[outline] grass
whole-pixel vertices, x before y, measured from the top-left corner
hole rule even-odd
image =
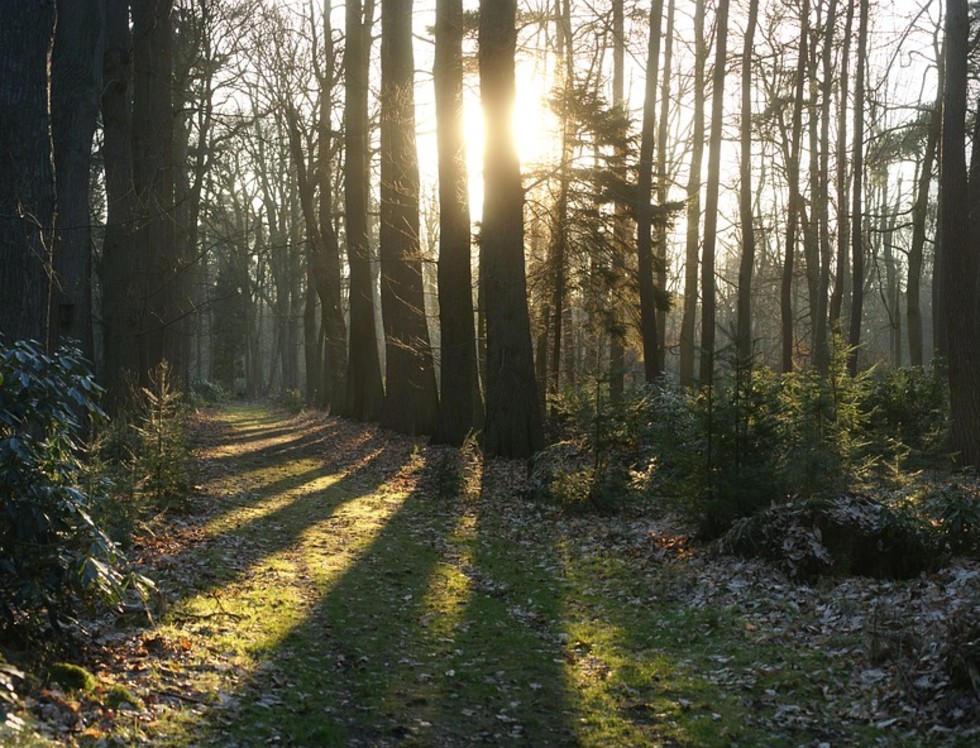
[[[138,633],[153,665],[120,679],[120,688],[149,705],[136,725],[117,723],[116,739],[160,746],[289,744],[294,746],[519,744],[601,746],[866,744],[885,734],[875,728],[840,724],[840,715],[823,705],[828,689],[840,688],[842,677],[818,650],[802,650],[731,610],[695,605],[683,591],[702,582],[683,564],[641,564],[629,554],[582,541],[583,518],[568,526],[556,521],[552,510],[513,496],[521,467],[502,463],[482,467],[471,453],[463,459],[358,426],[294,421],[288,427],[261,408],[238,406],[220,412],[220,433],[209,438],[215,459],[204,491],[208,510],[199,522],[201,537],[172,558],[162,581],[173,604],[154,630]]]

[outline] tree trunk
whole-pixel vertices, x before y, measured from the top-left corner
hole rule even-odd
[[[107,216],[100,267],[104,378],[107,408],[113,414],[126,408],[134,388],[139,381],[139,339],[142,298],[138,259],[132,240],[135,211],[132,153],[131,97],[132,93],[132,53],[126,0],[106,0],[106,33],[103,69],[104,81],[101,101],[103,129],[103,159],[105,171]]]
[[[7,340],[32,339],[45,342],[49,331],[48,312],[52,289],[50,284],[56,201],[52,152],[48,65],[55,33],[56,9],[54,0],[37,0],[27,3],[4,0],[3,22],[0,26],[0,184],[0,332]]]
[[[700,211],[701,174],[705,135],[704,113],[705,66],[707,55],[706,44],[704,38],[704,0],[696,0],[694,23],[695,53],[693,128],[691,158],[687,187],[685,274],[684,303],[680,342],[680,382],[683,387],[692,388],[695,383],[694,373],[695,363],[695,336],[698,294],[699,237]]]
[[[182,385],[182,300],[180,292],[181,264],[178,254],[173,211],[174,206],[173,37],[172,20],[173,0],[132,0],[134,82],[132,123],[133,172],[137,209],[133,245],[138,255],[144,303],[140,334],[140,380],[142,385],[151,385],[150,374],[162,361],[168,361],[178,382]]]
[[[750,0],[742,54],[742,85],[740,135],[740,176],[739,203],[742,240],[742,250],[740,259],[737,304],[736,353],[738,370],[751,368],[752,363],[751,289],[755,258],[755,236],[752,205],[752,155],[751,151],[752,137],[752,54],[758,11],[758,0]]]
[[[617,200],[614,207],[615,214],[614,237],[616,248],[612,258],[612,274],[610,306],[609,384],[610,398],[613,403],[621,402],[625,388],[624,312],[619,291],[625,272],[621,258],[623,250],[630,242],[629,207],[623,200]],[[626,107],[624,91],[625,71],[624,5],[623,0],[613,0],[613,106],[622,113]],[[617,175],[624,184],[626,180],[624,164]],[[623,148],[619,148],[616,155],[621,162],[624,155]]]
[[[863,188],[865,81],[867,63],[868,9],[868,0],[860,0],[857,60],[853,129],[853,150],[852,159],[854,179],[851,210],[852,222],[851,244],[852,264],[852,300],[849,324],[849,346],[848,369],[852,376],[856,376],[858,369],[858,348],[860,344],[863,319],[864,281],[863,212]]]
[[[437,390],[425,309],[420,240],[419,195],[419,175],[415,134],[414,63],[412,28],[412,2],[408,0],[382,0],[381,77],[381,219],[380,229],[381,295],[386,344],[386,391],[381,422],[383,426],[410,435],[433,434],[438,416]]]
[[[800,192],[800,148],[802,128],[802,112],[804,104],[804,88],[809,36],[809,0],[803,0],[801,12],[801,27],[797,65],[794,80],[794,100],[790,142],[786,168],[789,193],[787,209],[786,244],[782,273],[780,297],[782,350],[781,367],[783,372],[793,371],[795,339],[792,294],[798,228],[802,209],[802,198]]]
[[[944,108],[941,142],[941,179],[943,195],[940,216],[944,258],[942,284],[949,309],[958,311],[947,316],[948,362],[952,446],[962,467],[980,467],[980,299],[976,296],[980,286],[980,252],[974,238],[978,228],[978,218],[969,216],[980,192],[980,161],[975,154],[969,178],[967,174],[965,124],[967,108],[969,18],[967,0],[947,0]]]
[[[729,0],[719,0],[717,12],[715,66],[713,72],[712,97],[711,134],[709,145],[708,175],[705,210],[704,245],[703,249],[701,282],[702,294],[702,328],[701,332],[700,385],[709,387],[713,384],[716,310],[715,285],[715,255],[720,179],[721,144],[723,133],[723,116],[725,69],[727,62],[727,44]]]
[[[313,253],[310,258],[320,301],[324,340],[323,388],[321,405],[334,413],[343,412],[348,388],[346,379],[348,366],[347,327],[343,309],[340,246],[338,236],[334,226],[334,196],[332,174],[332,156],[333,135],[331,129],[331,101],[335,83],[333,70],[335,54],[330,17],[331,0],[324,0],[323,25],[324,52],[320,78],[320,100],[319,104],[317,178],[319,190],[319,243],[311,248]]]
[[[660,374],[658,348],[656,294],[654,283],[653,242],[652,177],[654,148],[657,92],[663,4],[662,0],[654,0],[651,6],[645,92],[638,173],[637,193],[635,211],[637,226],[637,261],[640,308],[640,327],[643,351],[645,380],[648,384],[654,382]]]
[[[666,205],[668,192],[667,147],[669,131],[669,120],[672,103],[670,99],[670,84],[672,68],[675,4],[674,0],[668,0],[664,44],[663,68],[660,87],[660,110],[656,144],[657,152],[656,163],[657,177],[656,194],[657,204],[662,206]],[[658,371],[665,372],[667,343],[666,336],[666,323],[669,306],[666,302],[668,295],[668,259],[667,254],[668,240],[667,221],[662,220],[657,222],[655,233],[656,237],[654,244],[657,300]]]
[[[849,271],[850,217],[847,210],[849,187],[849,181],[847,150],[847,114],[849,83],[849,60],[854,11],[854,2],[846,2],[847,7],[839,71],[839,96],[837,120],[836,163],[835,183],[837,212],[837,255],[834,288],[831,298],[829,316],[830,331],[835,335],[843,336],[844,328],[842,321],[847,315],[844,302],[847,297],[846,289],[850,282]]]
[[[913,367],[924,365],[922,316],[920,301],[922,270],[930,192],[942,121],[942,104],[944,88],[944,52],[940,52],[937,61],[939,83],[936,101],[930,114],[926,146],[916,184],[916,195],[912,210],[913,229],[908,260],[907,299],[907,329],[910,363]]]
[[[479,55],[481,94],[486,125],[484,164],[484,198],[480,265],[486,316],[487,360],[485,448],[488,454],[506,457],[527,457],[542,448],[544,441],[541,415],[535,382],[528,311],[523,238],[523,208],[524,196],[519,165],[511,124],[515,95],[516,0],[480,0]]]
[[[368,100],[371,38],[370,33],[373,20],[373,0],[367,0],[363,8],[361,0],[351,0],[347,3],[346,42],[344,56],[345,84],[344,135],[346,160],[344,178],[347,250],[350,273],[350,337],[347,380],[348,391],[343,414],[361,421],[380,421],[384,398],[375,318],[374,291],[370,257],[368,214],[370,169]]]
[[[462,0],[437,0],[436,43],[433,73],[435,89],[439,167],[439,246],[438,279],[441,366],[440,371],[441,390],[439,418],[433,441],[458,446],[462,444],[468,433],[482,423],[482,400],[477,377],[477,352],[474,324],[471,259],[471,231],[463,115],[463,18]]]
[[[59,340],[74,339],[88,359],[94,359],[91,305],[91,219],[89,209],[90,172],[93,139],[99,110],[99,99],[102,89],[105,0],[58,0],[58,18],[52,62],[51,83],[52,134],[57,189],[57,208],[58,224],[53,251],[56,279],[52,302],[52,336]]]
[[[818,225],[820,266],[818,293],[814,326],[814,359],[817,370],[826,375],[830,362],[829,329],[829,306],[831,253],[829,215],[829,132],[831,117],[831,104],[834,81],[832,73],[832,56],[838,5],[837,0],[830,0],[825,28],[821,58],[821,73],[819,118],[820,122],[819,146],[819,158],[815,182],[815,195],[813,217]]]

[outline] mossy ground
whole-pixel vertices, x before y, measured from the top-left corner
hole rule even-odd
[[[286,421],[256,406],[234,406],[214,415],[199,444],[203,487],[195,504],[201,512],[182,521],[147,558],[169,603],[153,628],[134,628],[114,644],[117,656],[99,679],[124,685],[142,701],[137,711],[87,740],[165,746],[535,745],[631,746],[650,745],[728,746],[902,743],[894,734],[860,723],[841,724],[844,677],[815,649],[800,649],[792,639],[770,634],[735,610],[691,603],[690,587],[704,583],[679,555],[670,559],[644,558],[606,538],[597,540],[588,516],[562,522],[553,509],[518,496],[523,466],[446,458],[447,451],[334,419],[306,417]]]

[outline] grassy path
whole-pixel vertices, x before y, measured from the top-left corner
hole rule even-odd
[[[199,446],[203,487],[195,513],[147,546],[147,559],[170,604],[154,629],[107,634],[105,672],[143,698],[142,708],[115,719],[115,738],[124,744],[253,746],[526,745],[536,746],[749,745],[861,744],[879,731],[840,723],[845,693],[827,695],[837,667],[817,650],[801,651],[729,609],[691,601],[699,579],[685,564],[683,547],[655,537],[643,521],[565,518],[518,495],[524,466],[503,462],[482,466],[477,458],[332,419],[311,416],[285,421],[256,406],[235,406],[212,416]]]

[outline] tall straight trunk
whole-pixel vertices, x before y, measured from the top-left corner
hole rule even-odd
[[[49,61],[56,28],[56,9],[54,0],[39,0],[27,3],[4,0],[4,22],[0,26],[0,188],[0,332],[7,340],[34,339],[43,342],[47,339],[50,296],[51,254],[56,205],[55,178],[52,160],[51,115],[49,96]]]
[[[829,316],[829,326],[832,333],[839,336],[843,336],[844,326],[842,319],[847,316],[843,301],[847,298],[846,289],[849,283],[849,269],[850,218],[848,211],[849,177],[847,151],[847,113],[849,89],[849,65],[851,34],[853,26],[854,2],[846,2],[847,7],[842,45],[842,57],[839,69],[839,95],[837,119],[835,187],[837,211],[837,240],[836,267],[834,287],[831,297]]]
[[[976,296],[980,288],[980,255],[975,239],[980,221],[975,213],[971,216],[980,196],[980,162],[975,149],[969,175],[966,168],[966,148],[965,125],[967,110],[969,20],[967,0],[947,0],[944,108],[941,141],[941,168],[942,198],[940,211],[942,250],[944,255],[942,285],[950,312],[946,318],[948,342],[948,377],[950,397],[951,441],[960,466],[980,468],[980,299]]]
[[[348,261],[350,272],[350,337],[347,380],[347,397],[343,414],[361,421],[380,421],[384,397],[375,318],[374,291],[371,267],[368,216],[370,167],[369,160],[369,130],[368,103],[371,33],[374,1],[348,0],[346,15],[344,139],[345,151],[344,191]]]
[[[524,193],[511,123],[515,97],[516,0],[480,0],[479,59],[481,92],[485,121],[484,194],[480,273],[485,312],[487,341],[485,449],[488,454],[506,457],[527,457],[540,449],[544,442],[542,419],[535,383],[528,310],[523,237],[523,213]]]
[[[740,160],[739,205],[742,240],[737,292],[736,353],[739,369],[751,367],[752,359],[751,290],[755,259],[755,236],[752,207],[752,93],[752,54],[758,11],[758,0],[750,0],[742,54],[740,145]]]
[[[629,218],[629,206],[622,200],[617,200],[614,207],[615,214],[614,233],[615,249],[612,260],[612,281],[610,290],[609,379],[610,400],[615,403],[621,402],[625,388],[624,311],[618,291],[625,273],[621,256],[630,239]],[[623,112],[625,102],[624,87],[625,75],[624,0],[613,0],[613,61],[612,102],[617,111]],[[625,183],[625,163],[619,169],[618,177]],[[624,149],[617,147],[616,156],[620,162],[624,156]]]
[[[680,382],[683,387],[692,388],[695,383],[695,336],[697,312],[701,201],[700,197],[702,180],[701,175],[705,135],[704,112],[705,67],[707,52],[704,34],[705,0],[696,0],[694,23],[695,55],[693,127],[690,170],[687,183],[686,236],[684,298],[680,345]]]
[[[832,72],[832,56],[837,16],[838,0],[830,0],[825,27],[821,57],[821,73],[819,119],[819,157],[815,179],[813,219],[817,224],[819,235],[819,251],[820,265],[816,314],[814,322],[814,360],[818,372],[827,373],[830,362],[829,337],[829,298],[831,251],[829,217],[829,166],[831,105],[834,82]]]
[[[725,69],[727,62],[727,43],[729,0],[719,0],[717,11],[716,50],[712,84],[712,106],[705,213],[704,240],[701,278],[702,306],[701,354],[699,372],[700,385],[709,387],[713,384],[715,341],[716,304],[715,291],[715,252],[720,180],[721,143],[723,134],[723,116]]]
[[[411,0],[382,0],[381,73],[381,221],[380,226],[381,296],[386,345],[386,391],[381,422],[386,428],[412,435],[433,434],[438,416],[437,389],[425,308],[420,240],[419,195],[420,183],[415,132],[414,65]]]
[[[656,292],[654,287],[652,186],[656,104],[663,4],[662,0],[654,0],[651,6],[645,94],[641,136],[636,204],[638,279],[640,307],[640,323],[643,351],[645,380],[648,384],[654,382],[660,374],[657,332]]]
[[[569,0],[556,0],[556,34],[558,45],[557,54],[560,61],[561,111],[561,135],[559,161],[557,169],[559,185],[553,214],[547,266],[552,275],[553,284],[548,323],[551,347],[545,396],[559,394],[563,344],[563,323],[566,318],[568,262],[569,201],[570,197],[573,128],[570,109],[571,99],[574,94],[574,64],[572,40],[572,30]]]
[[[335,54],[330,16],[331,0],[324,0],[323,17],[323,55],[321,64],[318,130],[318,156],[316,170],[319,193],[319,228],[318,233],[319,243],[315,246],[311,257],[320,305],[324,340],[324,352],[322,394],[322,406],[334,413],[343,412],[347,391],[347,323],[345,319],[342,300],[341,257],[339,240],[334,225],[334,189],[331,169],[334,138],[331,125],[332,97],[335,82],[333,70]]]
[[[808,46],[807,65],[807,87],[809,94],[807,102],[807,125],[808,179],[809,199],[805,198],[801,201],[803,237],[809,324],[809,348],[810,366],[815,365],[816,330],[818,326],[821,265],[820,246],[820,229],[818,218],[820,208],[817,204],[820,159],[818,99],[820,99],[817,82],[817,49],[816,40],[821,18],[819,0],[816,4],[816,17],[811,25],[811,38]]]
[[[133,171],[137,209],[133,245],[139,255],[144,303],[140,337],[140,382],[145,385],[152,385],[151,372],[163,362],[168,361],[177,384],[183,384],[184,366],[183,309],[181,259],[178,253],[174,216],[175,180],[173,102],[173,0],[131,0],[132,19],[134,80],[132,125]]]
[[[854,179],[851,204],[852,226],[851,240],[852,278],[852,299],[848,341],[850,349],[847,368],[853,377],[858,372],[858,349],[862,336],[864,288],[863,204],[864,120],[865,100],[865,81],[867,65],[867,43],[869,15],[868,0],[860,0],[857,59],[853,129],[853,142],[852,159]]]
[[[477,352],[474,323],[471,258],[471,229],[463,113],[463,58],[462,49],[464,17],[461,0],[438,0],[436,10],[434,77],[439,167],[439,238],[438,285],[440,325],[440,378],[441,386],[439,419],[432,441],[460,446],[468,434],[482,423],[482,400],[477,375]]]
[[[136,206],[133,193],[132,134],[131,120],[132,60],[127,0],[106,0],[106,33],[103,69],[104,81],[101,100],[103,131],[102,155],[105,171],[107,217],[99,272],[102,292],[103,383],[106,389],[106,403],[111,415],[126,408],[139,377],[139,332],[142,297],[139,283],[138,258],[131,241]]]
[[[51,333],[57,340],[72,339],[79,345],[87,358],[94,359],[91,305],[91,220],[89,210],[90,175],[93,138],[99,111],[99,99],[102,88],[105,0],[58,0],[58,18],[51,69],[52,134],[57,191],[57,208],[58,224],[53,252],[56,277],[51,314],[54,322]]]
[[[780,297],[781,323],[781,367],[783,372],[793,371],[795,337],[794,333],[793,296],[793,279],[799,222],[802,211],[802,199],[800,191],[800,159],[804,84],[808,54],[810,1],[803,0],[801,12],[801,28],[797,64],[794,80],[794,98],[789,151],[786,170],[789,194],[787,209],[786,244],[782,271]]]
[[[318,311],[319,307],[315,281],[311,265],[307,262],[305,285],[303,316],[303,339],[304,361],[306,374],[305,385],[305,403],[310,406],[318,406],[322,401],[321,387],[323,382],[322,375],[322,357],[320,343],[322,336],[318,327]]]
[[[656,162],[657,177],[656,190],[657,205],[666,205],[668,188],[667,153],[668,128],[671,104],[670,97],[670,84],[672,68],[675,4],[675,0],[668,0],[664,41],[663,69],[661,77],[660,94],[660,110],[656,144],[657,151]],[[661,299],[666,299],[667,295],[668,270],[667,243],[667,221],[658,221],[655,233],[656,239],[654,244],[656,285]],[[661,372],[665,370],[667,344],[666,335],[667,305],[661,304],[658,309],[657,325],[658,345],[658,368]]]
[[[916,182],[916,195],[912,210],[912,221],[913,229],[908,258],[907,299],[907,329],[910,365],[919,366],[924,364],[923,341],[923,328],[921,306],[921,280],[929,199],[942,121],[942,103],[944,91],[944,52],[940,52],[937,59],[938,81],[937,99],[929,116],[929,123],[925,150]]]

